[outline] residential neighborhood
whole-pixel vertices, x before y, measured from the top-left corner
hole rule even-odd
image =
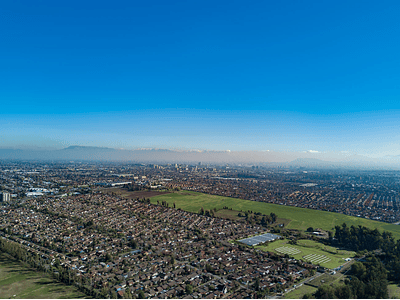
[[[85,282],[89,282],[93,288],[111,295],[114,291],[121,298],[143,291],[146,298],[165,298],[190,297],[196,298],[255,297],[254,283],[258,277],[261,289],[273,293],[281,291],[292,284],[297,278],[307,276],[310,272],[301,263],[294,260],[285,259],[233,243],[234,240],[264,232],[265,228],[250,226],[244,223],[209,217],[149,203],[144,200],[129,200],[97,192],[88,194],[59,198],[31,198],[24,203],[24,207],[3,207],[0,215],[2,235],[5,239],[15,241],[46,258],[47,263],[60,265],[71,270]],[[185,291],[187,284],[194,288],[190,294]]]
[[[352,215],[367,212],[366,218],[381,214],[383,220],[398,217],[398,195],[390,190],[391,180],[387,181],[387,176],[377,177],[374,182],[362,182],[366,175],[360,171],[357,176],[321,170],[310,175],[301,171],[287,171],[240,166],[168,165],[147,165],[108,163],[83,163],[79,162],[61,163],[3,162],[1,166],[0,183],[2,194],[6,195],[0,207],[0,233],[2,241],[18,243],[40,267],[57,277],[68,276],[68,281],[85,288],[86,292],[97,297],[124,298],[251,298],[274,296],[290,288],[297,282],[314,274],[317,266],[293,259],[286,255],[260,250],[239,241],[256,236],[272,233],[271,227],[264,223],[250,222],[244,220],[215,217],[213,213],[194,213],[183,210],[163,201],[151,202],[150,197],[180,190],[196,191],[215,195],[347,213]],[[130,192],[129,196],[114,191],[118,187]],[[314,232],[317,237],[322,233]]]

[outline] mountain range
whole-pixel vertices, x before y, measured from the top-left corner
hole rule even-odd
[[[44,149],[22,149],[0,148],[0,159],[5,160],[25,160],[54,161],[113,161],[147,163],[193,163],[197,164],[199,162],[217,164],[274,164],[298,167],[346,167],[369,168],[381,168],[400,169],[400,157],[396,156],[380,158],[372,158],[355,154],[339,152],[329,152],[307,151],[298,152],[270,151],[218,151],[184,150],[158,149],[150,148],[130,150],[101,147],[77,146],[71,146],[66,148],[53,150]]]

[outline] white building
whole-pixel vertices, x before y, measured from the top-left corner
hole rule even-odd
[[[10,194],[6,192],[2,192],[1,196],[1,200],[4,202],[9,202],[10,200]]]

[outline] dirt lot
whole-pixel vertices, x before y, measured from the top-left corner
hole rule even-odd
[[[113,193],[116,195],[129,199],[134,199],[138,198],[141,199],[146,198],[150,198],[156,196],[170,193],[171,192],[163,191],[146,191],[148,190],[142,191],[129,191],[125,189],[119,188],[106,188],[102,189],[103,194],[104,193],[109,193],[109,194]]]

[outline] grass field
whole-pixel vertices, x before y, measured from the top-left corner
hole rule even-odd
[[[292,291],[284,295],[284,298],[287,299],[301,299],[303,296],[304,295],[308,293],[312,293],[311,294],[317,291],[317,288],[303,284],[301,287],[299,287]]]
[[[278,240],[270,243],[266,246],[262,245],[256,246],[255,247],[262,250],[282,254],[287,254],[291,257],[305,261],[310,261],[315,264],[318,264],[324,267],[332,269],[337,267],[345,263],[344,258],[352,257],[355,253],[350,251],[340,250],[336,251],[335,247],[326,246],[322,244],[315,241],[309,240],[299,240],[297,245],[293,245],[289,244],[287,238],[282,240]]]
[[[11,298],[18,299],[64,299],[89,298],[80,292],[74,287],[65,285],[56,281],[47,275],[24,266],[7,254],[1,253],[0,256],[0,298],[5,299]]]
[[[317,288],[321,286],[326,284],[336,286],[344,284],[340,279],[344,279],[343,275],[339,273],[332,275],[328,273],[325,273],[311,281],[308,283],[310,284]]]
[[[349,226],[354,225],[356,226],[361,225],[372,229],[376,228],[381,231],[385,230],[393,233],[395,239],[400,239],[400,226],[356,217],[349,216],[337,213],[274,204],[239,199],[219,196],[187,191],[182,191],[151,197],[152,203],[157,203],[157,200],[162,201],[167,201],[171,205],[175,203],[176,207],[188,211],[197,213],[201,207],[208,210],[215,208],[219,210],[226,206],[237,211],[248,211],[259,212],[265,214],[275,213],[278,217],[291,220],[288,224],[286,228],[294,229],[305,230],[309,227],[318,228],[325,230],[333,230],[334,226],[343,224],[345,222]]]
[[[389,284],[388,287],[389,298],[400,299],[400,286],[397,284]]]
[[[234,210],[220,209],[222,210],[218,210],[215,214],[215,217],[218,217],[233,220],[244,220],[244,217],[239,217],[238,214],[239,212]]]

